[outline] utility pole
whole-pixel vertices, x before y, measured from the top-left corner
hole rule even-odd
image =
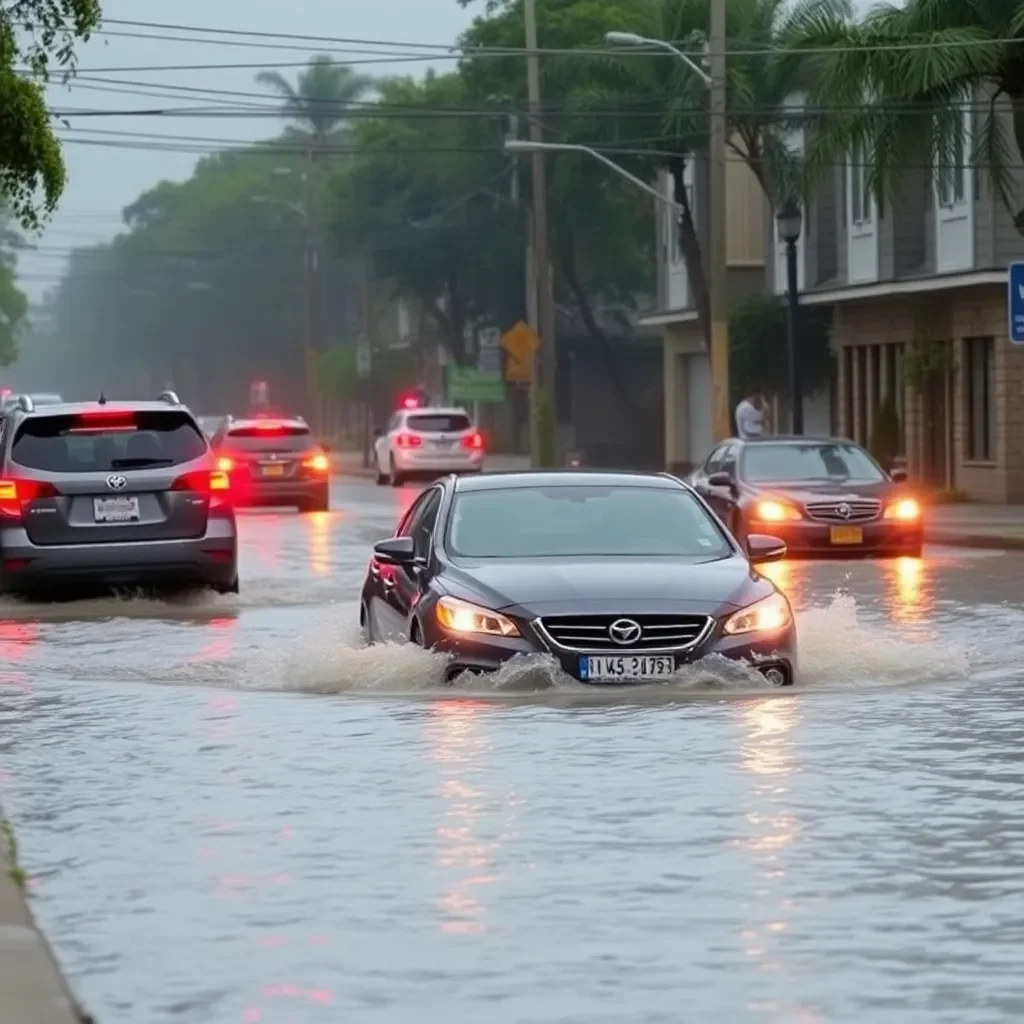
[[[320,430],[322,417],[317,386],[317,354],[321,347],[320,288],[321,264],[317,234],[319,224],[315,216],[315,192],[314,169],[316,165],[313,150],[307,152],[306,167],[302,177],[304,189],[302,206],[305,250],[304,283],[306,303],[304,364],[306,373],[307,400],[316,427]]]
[[[713,384],[713,429],[716,442],[732,435],[731,397],[729,393],[728,269],[727,256],[727,178],[726,173],[727,115],[726,0],[710,0],[709,48],[710,52],[710,176],[709,187],[710,195],[709,252],[710,359]]]
[[[539,331],[541,347],[534,357],[534,369],[531,390],[531,452],[533,464],[538,467],[549,467],[557,464],[557,418],[555,406],[556,371],[557,364],[555,312],[549,250],[545,163],[545,154],[540,149],[532,152],[533,234],[534,278],[537,290]],[[524,0],[528,99],[530,118],[530,140],[535,143],[543,143],[541,121],[541,93],[536,16],[536,0]]]

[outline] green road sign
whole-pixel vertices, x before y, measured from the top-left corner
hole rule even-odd
[[[450,366],[448,370],[448,397],[450,402],[467,402],[500,403],[506,400],[505,384],[501,373],[493,373],[483,372],[476,369]]]

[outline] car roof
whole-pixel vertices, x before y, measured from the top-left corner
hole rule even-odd
[[[118,413],[176,411],[192,414],[185,406],[172,404],[161,400],[120,400],[101,403],[97,401],[48,403],[40,406],[30,412],[14,408],[25,418],[32,418],[83,414],[103,412]]]
[[[309,424],[300,417],[288,417],[265,416],[261,417],[237,418],[231,417],[228,426],[228,432],[232,433],[237,429],[250,429],[264,427],[271,429],[275,427],[289,427],[310,430]]]
[[[545,486],[593,486],[618,487],[637,486],[658,489],[690,490],[682,481],[666,473],[654,473],[634,471],[596,470],[529,470],[482,474],[474,476],[456,477],[454,486],[458,492],[473,492],[493,490],[522,489]]]
[[[846,437],[819,435],[766,435],[759,437],[735,438],[731,440],[735,443],[754,446],[774,443],[775,444],[804,445],[809,444],[858,444]]]
[[[436,406],[423,406],[398,410],[407,415],[418,415],[422,414],[433,415],[461,415],[470,416],[465,408],[458,407]]]

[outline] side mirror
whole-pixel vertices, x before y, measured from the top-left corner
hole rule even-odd
[[[787,546],[781,539],[768,535],[752,534],[747,536],[747,553],[752,564],[760,564],[777,561],[785,558],[787,551]]]
[[[726,472],[717,472],[710,475],[707,480],[708,485],[712,487],[731,489],[734,485],[734,481],[731,475]]]
[[[907,481],[908,477],[908,471],[904,468],[895,468],[889,473],[891,481],[898,483],[903,483]]]
[[[415,543],[414,538],[405,536],[392,538],[378,542],[374,546],[374,554],[377,560],[385,564],[405,566],[410,565],[416,560]]]

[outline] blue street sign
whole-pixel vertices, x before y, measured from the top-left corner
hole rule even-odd
[[[1024,262],[1014,262],[1009,265],[1008,272],[1008,318],[1009,336],[1012,343],[1018,345],[1024,345]]]

